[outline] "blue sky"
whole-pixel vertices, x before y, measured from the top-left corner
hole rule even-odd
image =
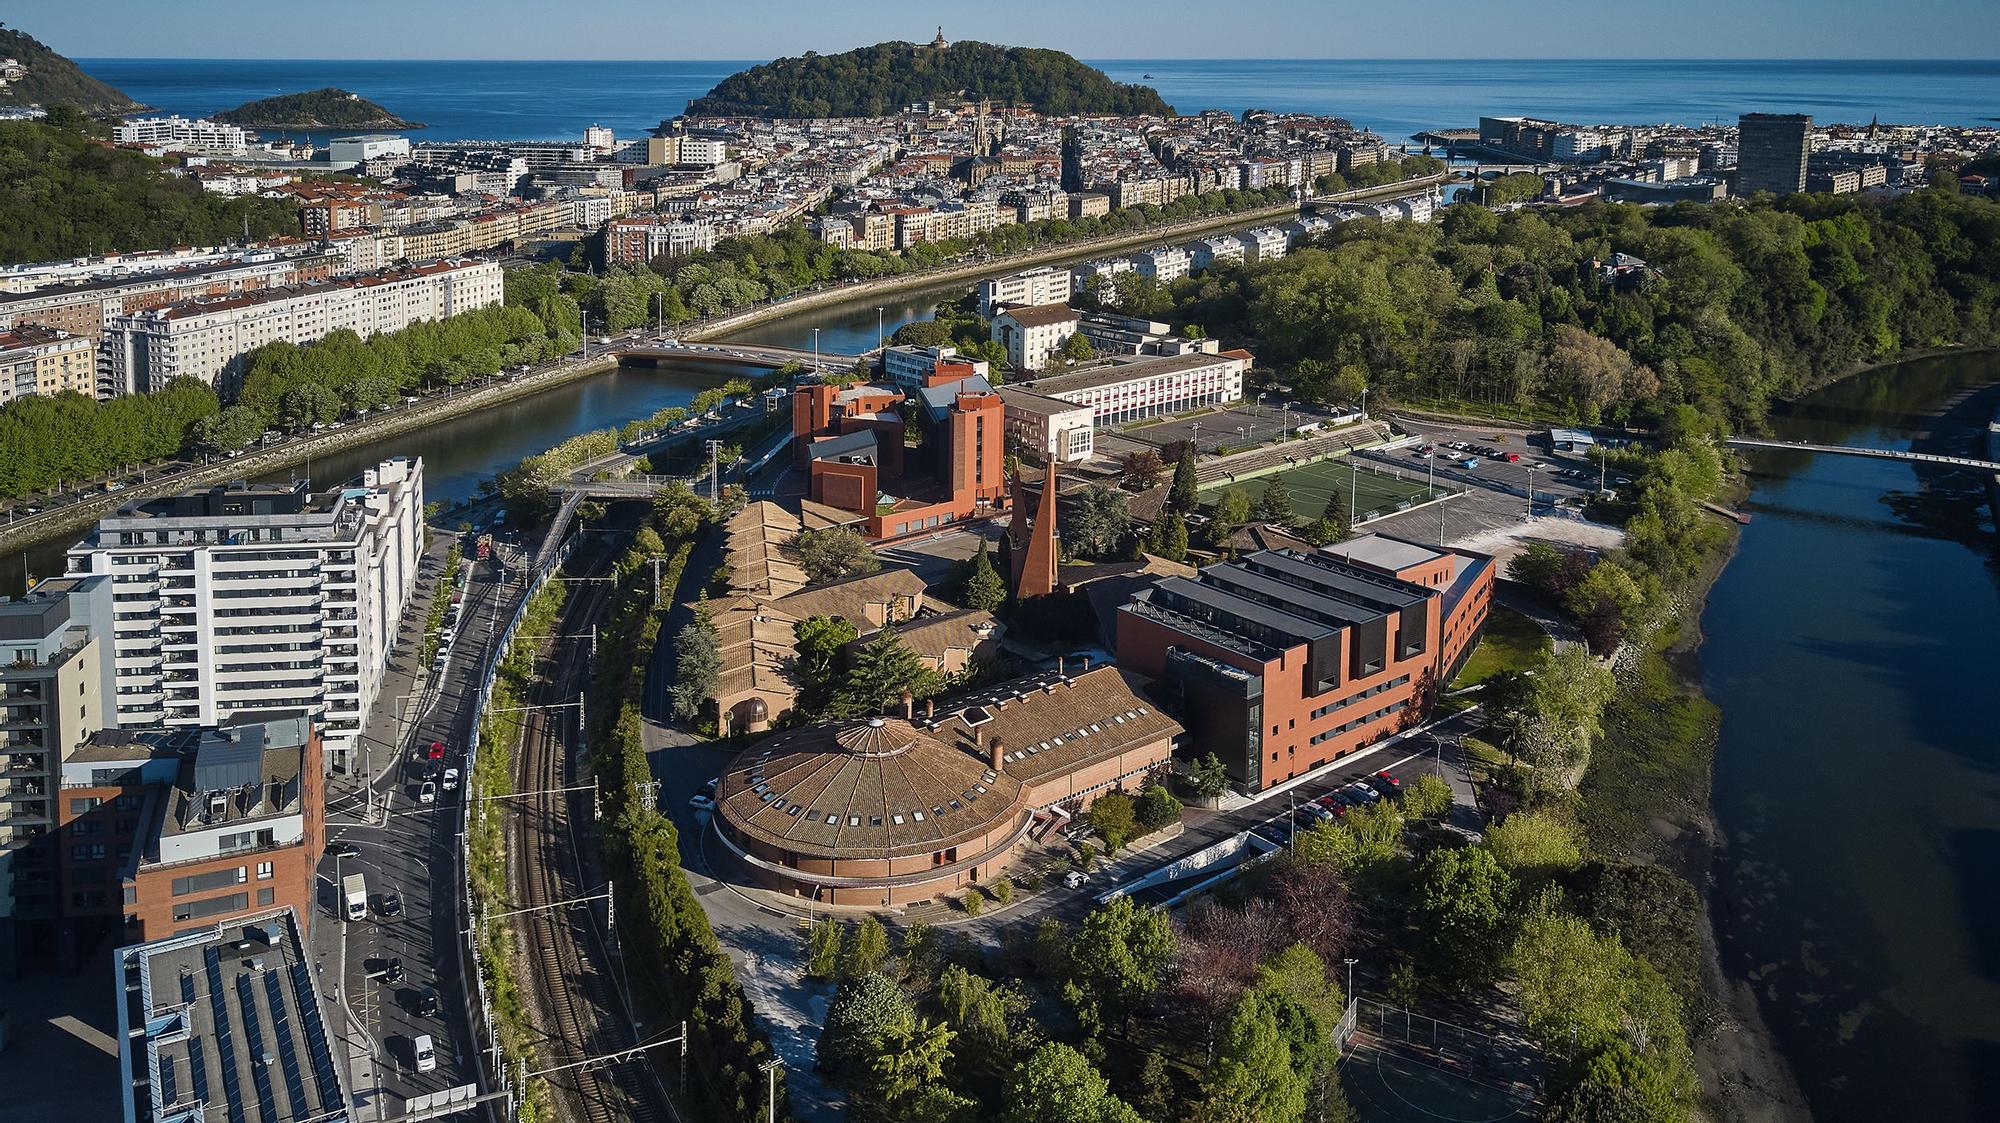
[[[2000,58],[2000,2],[1985,0],[1682,0],[1668,3],[1526,0],[1157,0],[1147,3],[1029,0],[963,5],[884,0],[856,4],[839,0],[565,0],[6,0],[4,21],[75,57],[762,59],[814,50],[830,53],[887,39],[927,39],[941,21],[948,37],[1057,48],[1085,58],[1651,57],[1656,58]]]

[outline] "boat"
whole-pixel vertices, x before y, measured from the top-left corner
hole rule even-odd
[[[1152,79],[1156,76],[1150,73],[1146,73],[1142,75],[1142,79]]]

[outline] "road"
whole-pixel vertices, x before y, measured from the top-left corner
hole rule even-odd
[[[363,735],[365,775],[333,776],[328,783],[328,842],[350,844],[360,851],[354,858],[329,854],[319,866],[321,910],[312,927],[312,951],[328,1003],[327,1018],[348,1048],[350,1085],[359,1102],[358,1122],[398,1115],[409,1096],[480,1081],[466,990],[462,928],[458,792],[440,792],[436,804],[419,803],[416,792],[424,765],[415,759],[435,740],[447,746],[450,764],[462,766],[470,713],[487,652],[522,592],[520,566],[500,563],[519,552],[505,543],[495,560],[482,565],[468,558],[465,606],[457,640],[441,675],[415,665],[434,587],[453,535],[434,528],[420,569],[418,590],[405,614],[379,696]],[[340,876],[357,871],[366,877],[371,906],[367,920],[343,922],[336,891]],[[417,1034],[430,1034],[436,1043],[438,1068],[422,1074],[413,1070],[410,1045]],[[417,1012],[421,992],[434,987],[439,995],[439,1014],[426,1017]],[[379,977],[391,959],[401,960],[405,980],[392,985]],[[385,918],[379,909],[389,893],[401,897],[402,916]]]

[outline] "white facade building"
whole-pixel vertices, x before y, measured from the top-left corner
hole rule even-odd
[[[1192,268],[1192,256],[1187,249],[1177,246],[1153,248],[1133,255],[1132,260],[1137,272],[1161,284],[1168,284],[1188,275]]]
[[[1072,463],[1089,459],[1094,450],[1094,412],[1091,407],[1003,385],[996,390],[1003,402],[1007,432],[1038,459]]]
[[[1106,365],[1019,383],[1014,388],[1092,409],[1094,426],[1104,427],[1241,400],[1244,376],[1253,359],[1248,352],[1238,350],[1216,354],[1205,353],[1114,361]]]
[[[680,137],[677,156],[678,164],[712,166],[724,164],[728,159],[727,143],[720,139],[687,135]]]
[[[1001,305],[1043,305],[1068,303],[1072,293],[1072,277],[1068,270],[1052,267],[1041,267],[1010,275],[982,280],[978,289],[979,314],[990,318]]]
[[[113,127],[114,143],[143,146],[150,149],[227,156],[243,156],[255,144],[250,132],[238,126],[205,119],[190,119],[174,116],[127,119]]]
[[[238,713],[304,709],[320,721],[329,762],[354,749],[377,694],[404,608],[414,588],[422,550],[423,462],[397,457],[368,470],[355,484],[312,497],[305,484],[239,484],[136,503],[105,519],[67,555],[70,574],[108,574],[112,577],[115,686],[106,688],[107,722],[130,726],[219,726]]]
[[[377,159],[396,157],[407,159],[412,155],[411,143],[407,137],[387,134],[366,134],[332,139],[329,143],[329,161],[333,164],[364,164]]]
[[[1196,271],[1206,271],[1220,264],[1244,261],[1246,256],[1244,240],[1232,234],[1220,234],[1188,243],[1186,247],[1190,255],[1190,267]]]
[[[102,347],[105,366],[99,388],[118,394],[157,390],[175,376],[188,376],[225,388],[241,377],[246,356],[261,345],[282,340],[301,345],[347,327],[363,338],[503,302],[502,269],[496,261],[444,260],[392,272],[185,301],[109,318]]]
[[[1237,236],[1244,247],[1246,261],[1254,262],[1273,260],[1285,256],[1289,248],[1289,237],[1283,229],[1276,227],[1260,227],[1245,231]]]
[[[884,377],[889,382],[908,388],[920,388],[941,363],[955,363],[969,366],[971,374],[983,378],[989,375],[989,364],[984,360],[976,360],[960,354],[952,346],[921,347],[913,345],[892,345],[883,350]]]
[[[1078,330],[1079,316],[1074,310],[1062,303],[1009,308],[992,319],[991,338],[1006,347],[1010,366],[1016,371],[1031,372],[1043,370],[1057,357],[1066,341]]]
[[[1108,258],[1090,261],[1076,267],[1072,274],[1073,291],[1088,294],[1101,301],[1109,301],[1115,294],[1115,284],[1117,276],[1136,270],[1135,262],[1129,258]]]

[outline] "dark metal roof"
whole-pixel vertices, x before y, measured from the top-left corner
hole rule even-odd
[[[1334,634],[1337,628],[1280,610],[1212,585],[1181,577],[1170,577],[1161,581],[1152,591],[1155,602],[1185,612],[1211,612],[1253,623],[1281,635],[1292,637],[1302,643]]]
[[[259,724],[235,729],[230,735],[217,732],[205,734],[196,752],[193,770],[193,790],[201,792],[235,789],[260,784],[263,772],[264,727]]]
[[[1424,602],[1431,593],[1422,587],[1383,576],[1324,554],[1316,553],[1309,555],[1287,550],[1268,550],[1249,555],[1232,564],[1243,566],[1274,576],[1288,583],[1308,587],[1313,591],[1373,609],[1380,613],[1399,610]]]

